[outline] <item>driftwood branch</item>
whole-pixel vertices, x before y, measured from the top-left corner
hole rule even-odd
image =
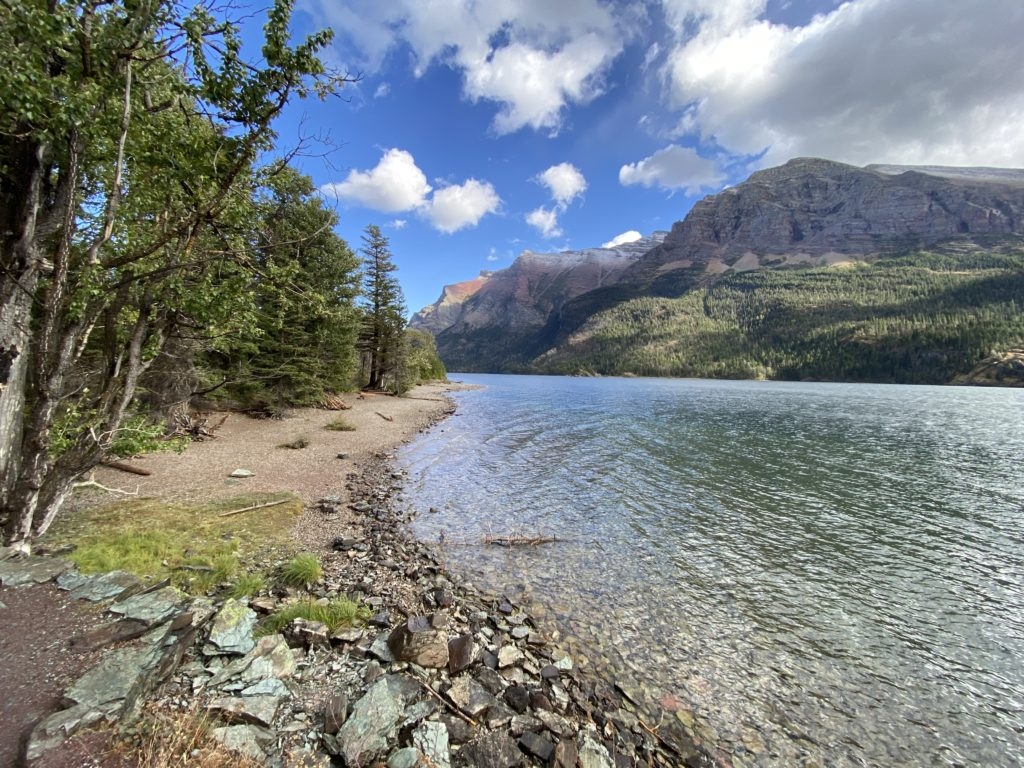
[[[554,543],[563,541],[557,537],[539,536],[500,536],[496,537],[488,536],[483,539],[484,544],[506,547],[521,546],[533,546],[550,543]]]
[[[88,480],[74,483],[74,488],[90,487],[94,487],[107,492],[129,496],[139,496],[139,487],[137,486],[135,491],[128,491],[121,489],[108,487],[101,484],[90,478]]]
[[[392,422],[394,421],[394,417],[388,416],[382,413],[378,412],[375,411],[376,415],[387,421]]]
[[[102,465],[128,473],[143,476],[148,476],[153,475],[151,471],[147,469],[131,465],[117,461],[110,460],[102,462]]]
[[[437,692],[426,680],[417,677],[418,682],[422,685],[424,689],[451,711],[455,715],[476,729],[479,725],[474,719],[453,703],[446,697]]]
[[[285,503],[291,499],[285,499],[252,505],[237,509],[221,513],[217,516],[222,517],[231,516],[247,512],[279,505]]]

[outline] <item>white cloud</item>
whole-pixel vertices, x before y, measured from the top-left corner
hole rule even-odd
[[[407,224],[407,220],[399,218],[397,218],[388,223],[388,227],[396,230],[400,230],[404,228]]]
[[[496,262],[499,258],[497,254],[496,249],[492,247],[489,252],[486,258],[487,262]]]
[[[335,196],[340,199],[382,212],[398,212],[412,210],[423,205],[431,188],[424,174],[416,164],[412,155],[406,151],[392,148],[385,151],[377,166],[367,171],[351,170],[344,181],[323,186],[321,192]]]
[[[614,248],[618,246],[634,242],[642,238],[641,232],[635,230],[631,230],[622,233],[616,236],[609,241],[602,244],[600,248]]]
[[[451,185],[435,191],[424,212],[435,228],[444,233],[451,233],[469,226],[475,226],[485,214],[497,212],[501,202],[500,198],[491,183],[470,179],[460,185]]]
[[[536,177],[539,182],[548,188],[554,201],[563,208],[587,190],[587,182],[580,170],[570,163],[565,162],[550,167]]]
[[[622,185],[641,185],[647,187],[657,186],[668,190],[683,189],[689,194],[697,194],[701,189],[718,187],[726,179],[714,161],[700,157],[693,149],[672,144],[637,162],[621,166],[619,173],[619,180]]]
[[[374,93],[374,99],[386,97],[390,92],[390,86],[387,82],[383,82],[379,84]]]
[[[547,209],[541,206],[527,214],[525,218],[528,224],[536,228],[544,238],[556,238],[562,236],[562,231],[559,226],[556,209]]]
[[[1017,136],[1024,119],[1024,79],[1019,76],[1024,23],[1024,5],[1017,0],[987,0],[970,9],[952,0],[942,0],[923,6],[919,0],[851,0],[798,26],[774,23],[765,17],[766,0],[661,0],[677,42],[665,65],[672,103],[683,112],[679,130],[715,143],[734,154],[755,155],[765,151],[761,164],[776,164],[796,155],[815,155],[857,164],[875,162],[1024,166],[1024,145]]]
[[[303,0],[301,9],[311,14],[317,22],[330,24],[338,33],[338,45],[358,60],[360,70],[373,72],[380,68],[389,51],[405,42],[411,48],[414,73],[419,76],[437,62],[461,73],[465,98],[495,102],[500,106],[492,128],[501,135],[527,127],[558,133],[569,105],[586,103],[604,92],[603,76],[624,47],[624,37],[609,6],[599,0],[525,0],[490,2],[471,0],[388,0],[350,0],[344,4],[331,0]]]

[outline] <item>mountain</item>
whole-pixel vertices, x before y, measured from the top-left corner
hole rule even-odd
[[[474,280],[447,286],[435,303],[417,312],[410,320],[410,327],[431,331],[444,347],[442,358],[451,370],[497,370],[524,365],[541,352],[549,339],[552,318],[556,318],[566,302],[591,291],[616,284],[625,271],[665,238],[667,232],[655,232],[650,236],[612,247],[542,254],[525,250],[508,269],[483,273]]]
[[[626,373],[939,382],[967,372],[985,356],[1024,344],[1021,298],[1024,294],[1024,170],[877,165],[861,168],[816,158],[798,158],[778,167],[755,172],[744,182],[702,200],[657,243],[639,243],[601,280],[583,280],[555,291],[556,301],[543,289],[550,274],[558,255],[524,254],[510,269],[492,273],[478,288],[462,292],[458,308],[443,295],[432,311],[439,351],[450,370]]]

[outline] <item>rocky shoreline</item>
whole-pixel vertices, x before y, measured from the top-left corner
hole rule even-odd
[[[212,731],[223,743],[267,766],[475,766],[501,768],[524,765],[594,768],[629,766],[713,766],[714,761],[691,741],[675,718],[653,723],[624,689],[588,669],[583,671],[559,643],[558,630],[542,626],[525,609],[503,595],[484,593],[447,572],[434,548],[413,538],[395,501],[404,480],[389,453],[382,452],[363,462],[347,479],[345,496],[323,498],[307,513],[330,540],[323,561],[324,578],[305,594],[291,588],[241,601],[214,602],[203,596],[186,602],[165,585],[143,589],[124,577],[83,577],[53,560],[50,575],[62,588],[100,596],[119,617],[91,641],[118,645],[85,680],[74,683],[66,698],[74,705],[37,725],[28,746],[28,765],[43,765],[46,753],[77,728],[136,715],[144,702],[165,709],[205,713],[223,723]],[[326,600],[338,595],[356,599],[373,613],[366,627],[330,632],[324,624],[299,619],[277,635],[253,636],[260,618],[303,596]],[[0,574],[14,573],[20,558],[10,558]]]

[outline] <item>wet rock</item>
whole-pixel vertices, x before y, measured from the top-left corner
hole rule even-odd
[[[349,705],[348,697],[343,693],[338,693],[331,697],[325,702],[323,712],[323,731],[328,734],[336,734],[342,726],[347,718]]]
[[[257,614],[243,602],[233,599],[228,599],[214,617],[207,644],[203,651],[208,655],[225,654],[247,654],[256,644],[252,634],[257,621]]]
[[[460,753],[465,756],[467,765],[475,766],[475,768],[514,768],[523,764],[523,755],[515,741],[504,732],[490,732],[480,736],[464,746]]]
[[[503,696],[504,701],[516,712],[522,714],[528,710],[530,702],[530,697],[529,693],[525,687],[518,685],[512,685],[505,689]]]
[[[263,730],[251,725],[234,725],[218,728],[214,728],[211,732],[211,736],[229,749],[263,762],[267,762],[267,755],[260,743],[270,741],[270,734]]]
[[[511,633],[512,637],[517,640],[521,640],[527,638],[530,634],[530,629],[524,626],[517,626],[512,628]]]
[[[553,659],[553,665],[561,671],[571,671],[574,665],[571,657],[566,653],[557,654]]]
[[[450,768],[450,757],[448,733],[444,724],[436,721],[425,721],[413,733],[413,744],[424,756],[428,760],[428,764],[437,768]]]
[[[472,635],[466,634],[462,634],[449,640],[448,645],[448,656],[449,654],[448,666],[450,674],[455,675],[469,667],[473,662],[476,652],[476,647]]]
[[[0,585],[7,587],[14,587],[49,582],[72,568],[72,563],[55,558],[17,554],[9,556],[4,560],[0,560]]]
[[[521,749],[528,754],[536,758],[544,763],[548,763],[553,757],[555,746],[551,740],[545,735],[530,731],[526,731],[519,739],[518,743]]]
[[[421,667],[438,669],[447,666],[449,658],[447,636],[443,630],[435,627],[430,618],[422,616],[414,616],[394,629],[388,639],[388,645],[395,659],[416,664]]]
[[[384,751],[395,736],[396,730],[403,717],[406,706],[420,694],[420,686],[411,680],[395,675],[388,675],[374,682],[364,696],[355,703],[348,718],[337,734],[338,751],[349,768],[363,768],[369,765]]]

